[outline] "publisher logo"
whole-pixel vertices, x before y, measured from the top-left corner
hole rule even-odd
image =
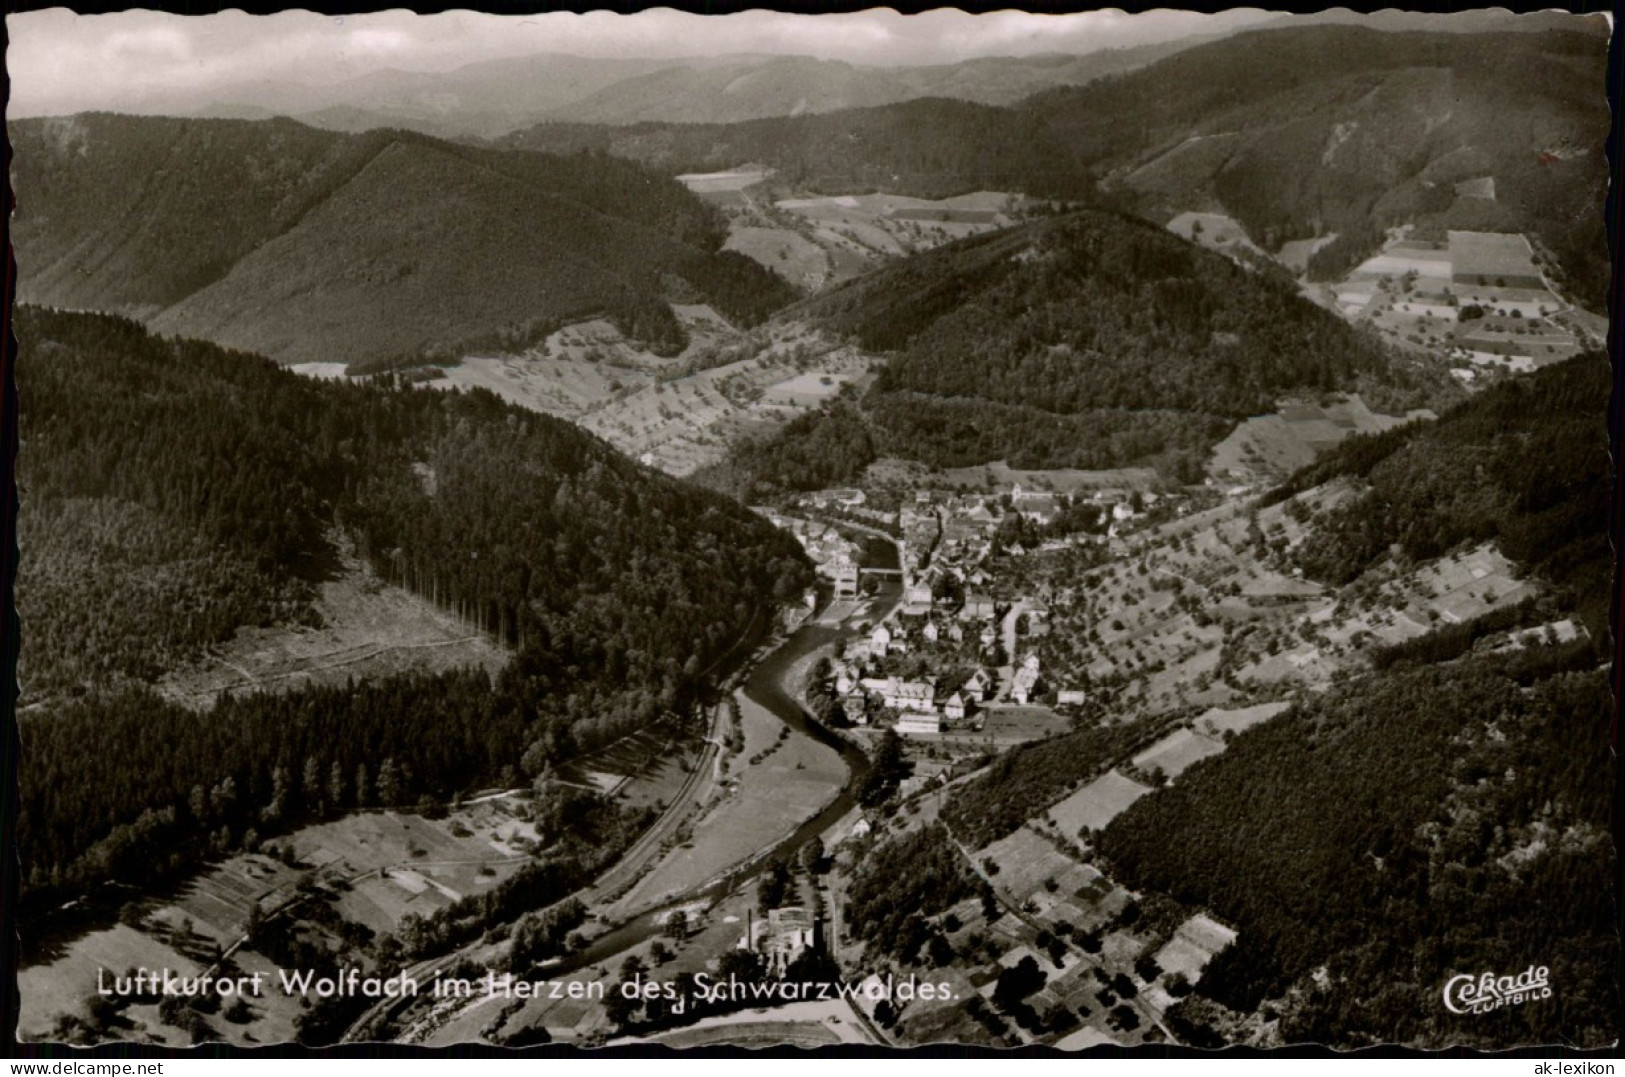
[[[1453,1013],[1483,1015],[1501,1008],[1552,997],[1552,989],[1549,982],[1549,969],[1544,966],[1531,966],[1515,976],[1497,976],[1491,972],[1457,975],[1446,983],[1443,993],[1444,1006]]]

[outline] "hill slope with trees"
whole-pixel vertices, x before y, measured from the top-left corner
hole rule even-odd
[[[1604,674],[1525,669],[1523,686],[1493,658],[1359,679],[1240,735],[1224,754],[1191,767],[1176,784],[1134,803],[1105,829],[1098,846],[1124,884],[1168,893],[1189,906],[1209,910],[1239,931],[1239,942],[1215,958],[1196,990],[1242,1014],[1292,993],[1282,1010],[1281,1039],[1349,1048],[1396,1042],[1427,1048],[1561,1042],[1598,1047],[1613,1041],[1618,1006],[1611,814],[1610,695]],[[1549,967],[1556,996],[1462,1021],[1439,1005],[1439,991],[1457,973],[1514,975],[1532,964]]]
[[[679,351],[685,341],[669,302],[711,302],[726,316],[749,325],[795,296],[781,280],[735,253],[721,251],[726,229],[717,213],[674,181],[622,160],[586,154],[568,158],[471,148],[397,130],[340,135],[279,119],[262,123],[92,115],[12,122],[13,183],[19,197],[15,231],[21,301],[132,314],[169,333],[205,338],[288,362],[367,360],[501,343],[521,346],[568,320],[603,315],[662,354]]]
[[[1170,1024],[1185,1042],[1208,1047],[1236,1038],[1245,1014],[1280,1013],[1279,1040],[1353,1048],[1393,1042],[1427,1048],[1533,1042],[1610,1043],[1618,998],[1612,958],[1618,947],[1612,839],[1608,601],[1615,560],[1609,542],[1607,430],[1598,407],[1611,389],[1605,358],[1588,355],[1488,389],[1438,420],[1351,440],[1265,498],[1274,502],[1334,480],[1358,487],[1340,506],[1304,517],[1307,536],[1296,556],[1306,571],[1353,590],[1365,570],[1391,558],[1416,564],[1490,539],[1540,586],[1543,618],[1579,615],[1590,633],[1564,643],[1554,636],[1487,655],[1473,640],[1519,622],[1533,602],[1369,653],[1370,665],[1335,678],[1324,693],[1306,692],[1289,711],[1233,737],[1223,753],[1197,763],[1089,837],[1108,874],[1124,886],[1168,895],[1237,929],[1240,939],[1207,967],[1193,999],[1170,1011]],[[956,793],[941,815],[961,839],[976,846],[999,839],[1159,734],[1128,724],[1103,723],[1009,753]],[[1437,995],[1451,975],[1488,971],[1512,976],[1533,963],[1550,967],[1559,997],[1460,1021],[1439,1006]]]
[[[1272,501],[1334,478],[1353,479],[1363,487],[1356,497],[1314,518],[1307,540],[1295,553],[1296,564],[1309,576],[1340,585],[1354,580],[1397,548],[1407,558],[1420,562],[1467,543],[1491,540],[1525,572],[1534,572],[1561,590],[1563,603],[1580,613],[1594,637],[1608,633],[1608,595],[1613,564],[1608,538],[1608,487],[1611,470],[1607,429],[1598,410],[1611,392],[1606,359],[1590,353],[1487,390],[1433,424],[1350,440],[1270,494]]]
[[[229,783],[245,803],[266,804],[276,768],[299,770],[310,753],[347,774],[391,756],[412,775],[400,787],[447,796],[471,783],[538,771],[686,708],[718,661],[773,608],[811,585],[811,570],[795,542],[731,501],[648,470],[568,423],[525,412],[486,394],[311,382],[254,356],[196,342],[161,340],[126,319],[21,309],[19,484],[24,496],[18,602],[24,622],[23,804],[19,835],[27,876],[36,885],[85,881],[151,854],[176,819],[242,828],[252,816],[187,809],[188,789]],[[247,625],[300,617],[310,582],[324,570],[334,529],[344,532],[382,580],[410,589],[512,645],[516,655],[494,684],[481,672],[381,682],[366,695],[332,688],[225,701],[203,716],[163,702],[146,686],[160,670]],[[119,832],[121,854],[93,850]]]
[[[878,453],[951,468],[1002,459],[1022,468],[1105,468],[1150,464],[1185,482],[1200,478],[1209,450],[1239,419],[1272,410],[1285,394],[1359,389],[1374,405],[1402,409],[1459,398],[1447,377],[1390,351],[1373,337],[1301,298],[1290,281],[1256,273],[1141,220],[1108,211],[1085,210],[959,241],[884,267],[787,310],[781,317],[803,320],[890,357],[861,404],[865,424],[854,423],[851,408],[789,425],[765,445],[747,445],[734,453],[730,483],[756,497],[789,481],[775,462],[808,456],[787,443],[817,439],[820,458],[863,466]]]
[[[1313,25],[1253,31],[1192,47],[1132,71],[1042,92],[1004,107],[933,100],[732,124],[541,125],[507,135],[504,145],[561,152],[589,146],[673,172],[710,171],[754,161],[776,169],[775,185],[828,194],[880,191],[922,197],[942,197],[986,189],[1119,206],[1162,223],[1184,209],[1220,210],[1238,219],[1257,243],[1271,250],[1287,240],[1336,233],[1339,238],[1311,268],[1319,277],[1333,276],[1371,251],[1387,226],[1413,221],[1425,234],[1453,228],[1531,232],[1551,256],[1550,270],[1582,303],[1601,311],[1609,266],[1600,210],[1607,187],[1606,38],[1576,24],[1573,31],[1447,33],[1381,31],[1361,26]],[[1493,177],[1494,199],[1457,194],[1455,184]]]

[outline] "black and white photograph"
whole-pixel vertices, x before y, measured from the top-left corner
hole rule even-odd
[[[14,1052],[115,1045],[228,1052],[281,1047],[802,1049],[878,1055],[921,1047],[1096,1057],[1241,1048],[1612,1051],[1620,1030],[1610,423],[1610,14],[1482,8],[1446,12],[795,10],[365,14],[16,10],[6,15],[13,353],[6,386],[16,508],[7,518],[15,808],[5,813]]]

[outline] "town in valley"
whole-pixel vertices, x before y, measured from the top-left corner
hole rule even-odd
[[[1210,31],[1074,52],[884,64],[795,56],[500,55],[459,66],[221,84],[194,100],[155,83],[117,107],[34,75],[29,49],[76,39],[47,13],[12,16],[20,421],[20,1039],[32,1042],[269,1045],[1049,1047],[1599,1047],[1614,1041],[1608,582],[1603,97],[1609,26],[1581,16],[1470,12],[1203,22]],[[1465,1016],[1446,984],[1529,968],[1558,996]]]

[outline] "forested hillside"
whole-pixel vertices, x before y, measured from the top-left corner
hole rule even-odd
[[[1609,269],[1600,214],[1609,172],[1601,148],[1609,124],[1604,91],[1606,42],[1593,33],[1385,33],[1357,26],[1316,26],[1249,33],[1182,52],[1152,67],[1080,88],[1051,91],[1025,103],[1084,168],[1112,171],[1108,186],[1132,193],[1141,209],[1159,220],[1207,201],[1216,201],[1268,250],[1291,238],[1333,233],[1365,237],[1365,249],[1343,251],[1345,260],[1358,260],[1381,240],[1381,228],[1411,221],[1427,232],[1455,228],[1534,232],[1555,255],[1571,291],[1600,310]],[[1494,179],[1494,199],[1457,196],[1455,184],[1488,176]],[[1319,266],[1322,277],[1339,271],[1336,266]]]
[[[935,97],[884,106],[849,109],[834,113],[755,120],[733,124],[679,124],[641,123],[624,126],[548,123],[510,134],[497,143],[503,147],[562,153],[592,150],[624,157],[673,174],[722,170],[750,160],[776,169],[775,183],[786,188],[833,194],[878,190],[935,199],[980,190],[1033,190],[1035,177],[1048,177],[1043,193],[1076,199],[1091,196],[1095,185],[1086,171],[1078,170],[1044,128],[1043,118],[1003,108]]]
[[[491,396],[306,381],[257,357],[192,342],[161,340],[122,318],[19,311],[22,532],[18,603],[23,620],[23,857],[31,881],[89,879],[108,869],[107,855],[86,853],[114,828],[172,809],[187,820],[186,790],[229,783],[245,801],[320,746],[322,767],[374,766],[390,755],[413,776],[399,787],[445,794],[511,767],[531,771],[617,737],[687,703],[711,666],[774,604],[808,587],[812,575],[796,543],[730,501],[647,470],[572,425],[507,406]],[[347,533],[381,578],[415,591],[512,644],[518,654],[493,687],[481,674],[379,686],[379,697],[311,689],[283,701],[229,700],[205,717],[162,705],[140,686],[165,668],[245,625],[300,616],[308,583],[329,569],[331,528]],[[213,810],[195,824],[242,826],[246,817]],[[110,746],[87,761],[87,744]]]
[[[1359,389],[1373,403],[1403,410],[1460,397],[1446,376],[1390,352],[1378,340],[1300,298],[1291,283],[1247,270],[1143,221],[1106,211],[1087,210],[963,240],[901,261],[820,295],[786,312],[890,357],[862,404],[867,426],[846,420],[792,424],[764,446],[748,446],[733,454],[731,480],[754,495],[786,484],[776,462],[808,455],[789,443],[815,438],[822,458],[865,464],[864,438],[876,452],[951,468],[1004,458],[1017,468],[1105,468],[1150,464],[1185,482],[1201,477],[1209,449],[1243,417],[1270,411],[1285,394]]]
[[[1563,602],[1582,613],[1591,632],[1600,638],[1608,629],[1608,597],[1613,563],[1608,537],[1609,443],[1602,410],[1611,389],[1607,359],[1590,353],[1485,391],[1432,425],[1402,427],[1384,435],[1352,439],[1284,485],[1274,498],[1341,476],[1364,482],[1363,492],[1317,519],[1295,560],[1308,575],[1337,584],[1350,582],[1397,547],[1409,558],[1423,561],[1461,544],[1493,539],[1509,558],[1561,588]]]
[[[166,331],[260,352],[282,362],[354,361],[479,345],[498,339],[522,344],[570,319],[606,314],[630,335],[667,354],[684,346],[669,301],[713,303],[724,315],[750,324],[794,297],[782,280],[738,255],[720,250],[726,232],[719,215],[674,181],[623,160],[597,155],[553,156],[470,148],[396,130],[340,135],[281,120],[258,123],[92,115],[11,123],[18,208],[14,229],[22,301],[133,314]]]
[[[732,124],[542,125],[507,136],[504,145],[561,152],[589,146],[675,172],[716,170],[751,161],[778,169],[775,184],[832,194],[877,191],[937,198],[984,189],[1116,205],[1160,222],[1187,209],[1220,209],[1238,219],[1257,243],[1271,250],[1289,239],[1338,234],[1311,270],[1326,278],[1370,253],[1388,226],[1412,221],[1426,232],[1454,228],[1533,232],[1553,257],[1565,287],[1593,309],[1602,310],[1609,266],[1600,211],[1609,173],[1602,149],[1609,126],[1605,86],[1606,38],[1591,32],[1386,33],[1360,26],[1319,25],[1256,31],[1193,47],[1133,71],[1043,92],[1004,108],[927,100],[814,116],[797,116]],[[1493,178],[1494,198],[1457,195],[1455,184]]]
[[[1523,689],[1493,659],[1361,679],[1240,735],[1224,754],[1195,765],[1170,787],[1138,801],[1108,826],[1098,844],[1122,883],[1164,892],[1233,924],[1240,940],[1210,965],[1197,991],[1244,1014],[1297,989],[1282,1011],[1281,1039],[1348,1047],[1397,1042],[1423,1047],[1563,1042],[1592,1047],[1613,1042],[1618,1008],[1614,853],[1610,827],[1613,766],[1609,748],[1610,690],[1601,672],[1556,674]],[[1533,964],[1549,967],[1556,999],[1460,1020],[1439,1005],[1439,991],[1451,975],[1489,971],[1511,976]]]
[[[1206,969],[1195,999],[1169,1012],[1182,1040],[1209,1047],[1237,1037],[1242,1015],[1279,1014],[1278,1039],[1353,1048],[1386,1041],[1431,1046],[1525,1042],[1610,1043],[1619,996],[1609,956],[1617,943],[1612,840],[1608,596],[1615,561],[1608,540],[1606,429],[1599,409],[1610,388],[1606,361],[1591,354],[1487,390],[1438,420],[1350,441],[1267,497],[1271,502],[1335,479],[1364,487],[1334,510],[1302,517],[1308,535],[1295,556],[1305,569],[1356,594],[1364,570],[1392,556],[1415,563],[1491,539],[1542,587],[1541,597],[1389,647],[1371,648],[1371,668],[1350,670],[1285,713],[1235,736],[1223,753],[1202,761],[1118,815],[1093,842],[1107,873],[1125,886],[1169,895],[1236,928],[1240,940]],[[941,816],[970,845],[996,840],[1159,734],[1156,729],[1103,723],[1005,756],[954,795]],[[1513,1007],[1461,1022],[1438,1005],[1438,992],[1451,974],[1497,970],[1512,975],[1533,963],[1550,967],[1560,1004]],[[1590,631],[1568,642],[1536,637],[1489,654],[1474,642],[1516,626],[1579,613]]]

